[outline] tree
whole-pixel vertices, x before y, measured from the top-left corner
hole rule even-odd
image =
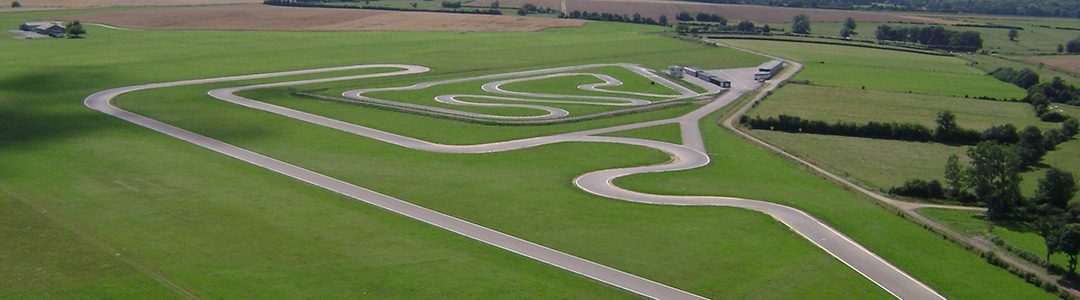
[[[965,184],[964,171],[959,161],[959,157],[953,153],[948,159],[945,166],[945,178],[948,189],[946,193],[947,197],[954,200],[963,198],[961,196],[964,192]]]
[[[769,34],[771,30],[770,26],[768,24],[764,24],[762,28],[762,33]]]
[[[1018,36],[1018,31],[1015,29],[1010,29],[1008,32],[1008,37],[1010,41],[1015,41]]]
[[[78,19],[68,24],[67,29],[67,34],[69,38],[79,38],[83,37],[83,35],[87,34],[85,30]]]
[[[14,1],[11,3],[11,7],[14,8],[21,8],[22,6],[21,2],[19,1]]]
[[[517,10],[517,15],[522,16],[526,16],[528,14],[524,8],[521,8]]]
[[[808,34],[811,32],[810,25],[809,17],[803,14],[799,14],[801,15],[796,15],[793,19],[792,30],[794,33],[803,34]]]
[[[969,180],[976,198],[987,204],[987,217],[993,220],[1004,219],[1020,204],[1021,198],[1019,185],[1021,181],[1020,173],[1020,160],[1014,149],[991,141],[984,141],[966,151],[972,162]]]
[[[676,20],[681,21],[692,21],[694,20],[692,16],[687,12],[683,11],[685,12],[681,12],[676,15]]]
[[[847,38],[851,35],[853,31],[849,28],[847,27],[843,27],[841,30],[839,35],[842,37]]]
[[[1071,117],[1063,122],[1062,127],[1062,131],[1066,138],[1071,138],[1077,135],[1078,131],[1080,131],[1080,122],[1075,117]]]
[[[843,27],[852,30],[856,29],[857,25],[854,19],[850,17],[845,20],[844,25]]]
[[[662,26],[667,26],[668,24],[668,20],[666,16],[667,15],[661,15],[658,20],[658,24]]]
[[[754,24],[750,21],[745,20],[740,22],[736,25],[736,30],[740,32],[752,32],[754,29]]]
[[[1064,52],[1064,46],[1062,44],[1058,44],[1056,50],[1059,54]]]
[[[1050,237],[1046,239],[1047,248],[1049,253],[1065,253],[1068,257],[1068,270],[1069,274],[1075,274],[1075,270],[1077,262],[1077,255],[1080,254],[1080,224],[1068,224],[1055,231]]]
[[[1045,175],[1038,183],[1038,189],[1035,197],[1036,203],[1043,204],[1059,209],[1064,210],[1068,208],[1069,202],[1075,195],[1078,189],[1072,173],[1051,167],[1053,168],[1048,169]]]
[[[632,17],[632,22],[635,23],[641,23],[642,21],[642,15],[639,13],[635,13]]]
[[[1016,145],[1016,149],[1021,161],[1022,166],[1032,166],[1039,162],[1046,151],[1044,147],[1044,137],[1040,129],[1034,126],[1027,126],[1020,133],[1020,140]]]
[[[1077,38],[1066,43],[1065,49],[1067,53],[1080,53],[1080,38]]]

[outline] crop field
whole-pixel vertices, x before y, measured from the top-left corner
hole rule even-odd
[[[1042,64],[1075,74],[1080,73],[1080,55],[1058,55],[1056,56],[1036,56],[1028,58],[1028,61],[1037,64]]]
[[[1024,90],[1010,84],[999,81],[968,65],[961,59],[954,57],[935,56],[895,51],[843,46],[770,41],[746,40],[722,40],[721,43],[760,51],[802,62],[807,67],[794,78],[794,80],[808,80],[812,84],[818,85],[887,91],[921,93],[965,97],[1023,98],[1026,94]]]
[[[197,5],[220,4],[251,3],[260,3],[263,1],[257,0],[20,0],[24,7],[47,7],[70,8],[99,7],[128,6],[159,6],[182,5]]]
[[[257,4],[187,7],[146,10],[133,10],[53,16],[49,19],[78,20],[86,22],[107,24],[118,27],[144,29],[199,30],[320,31],[353,31],[357,30],[378,31],[443,31],[466,32],[493,31],[534,31],[554,27],[572,27],[584,24],[582,20],[543,18],[527,18],[515,16],[444,14],[425,12],[403,12],[347,9],[279,7]]]

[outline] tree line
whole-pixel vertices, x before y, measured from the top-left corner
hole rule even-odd
[[[1061,128],[1054,128],[1044,132],[1033,125],[1020,130],[1012,124],[994,126],[981,132],[976,130],[962,128],[957,125],[956,117],[952,112],[942,111],[935,120],[936,128],[932,129],[926,126],[914,123],[880,122],[873,121],[862,124],[851,122],[838,121],[831,123],[819,120],[810,120],[782,114],[777,117],[764,118],[757,116],[751,118],[744,115],[739,119],[742,124],[752,129],[763,129],[797,133],[808,133],[919,142],[933,142],[956,145],[973,145],[987,141],[1016,147],[1016,151],[1021,158],[1021,166],[1027,167],[1037,164],[1046,153],[1055,149],[1057,145],[1076,136],[1080,128],[1080,124],[1075,117],[1063,122]]]
[[[899,0],[879,1],[857,0],[690,0],[696,2],[757,5],[787,7],[821,8],[854,10],[884,10],[907,11],[922,11],[956,13],[965,13],[1038,16],[1080,18],[1080,2],[1071,0],[991,0],[981,1],[959,0]]]
[[[972,52],[982,48],[983,41],[979,33],[974,31],[955,31],[946,29],[942,26],[906,27],[894,27],[883,24],[878,27],[876,31],[876,39],[880,41],[895,41],[921,44],[930,47],[948,50]]]
[[[1080,105],[1080,89],[1072,85],[1067,84],[1057,76],[1048,82],[1041,82],[1038,74],[1030,69],[1026,68],[1019,70],[1008,68],[999,68],[989,73],[990,75],[1002,81],[1011,83],[1027,90],[1027,94],[1023,101],[1031,104],[1037,116],[1042,120],[1048,122],[1062,122],[1069,118],[1060,111],[1053,108],[1054,103],[1073,105]]]
[[[325,1],[315,0],[264,0],[263,4],[279,6],[304,7],[317,7],[334,8],[357,9],[382,10],[397,11],[415,11],[470,14],[501,15],[502,13],[498,8],[476,8],[472,9],[458,8],[445,8],[446,1],[444,4],[444,9],[421,9],[416,7],[415,2],[411,8],[376,6],[372,5],[354,6],[346,6],[326,4]]]
[[[668,26],[669,22],[666,15],[661,15],[658,19],[654,19],[651,17],[643,17],[641,14],[637,13],[631,16],[624,14],[590,12],[574,10],[567,14],[560,15],[560,18],[580,19],[600,21],[622,22],[652,25]]]

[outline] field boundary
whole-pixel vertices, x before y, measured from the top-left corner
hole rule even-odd
[[[711,40],[716,39],[734,39],[779,41],[833,45],[857,47],[896,51],[941,56],[956,56],[950,53],[923,49],[912,48],[900,46],[878,44],[871,42],[849,41],[851,42],[824,40],[816,38],[808,38],[793,36],[784,36],[784,38],[773,36],[745,35],[702,35],[703,38]]]

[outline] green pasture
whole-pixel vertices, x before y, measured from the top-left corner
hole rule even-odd
[[[987,96],[997,98],[1023,98],[1026,94],[1024,90],[1010,84],[999,81],[968,65],[964,60],[955,57],[939,56],[869,48],[804,43],[754,40],[724,40],[723,43],[773,54],[803,63],[804,69],[792,79],[797,80],[807,80],[812,84],[818,85],[901,92],[930,94],[965,97]]]
[[[839,121],[862,123],[873,121],[884,122],[917,123],[933,129],[936,125],[935,120],[941,111],[951,111],[956,115],[958,126],[980,130],[999,125],[1012,124],[1020,128],[1028,126],[1036,126],[1042,129],[1060,128],[1060,123],[1043,122],[1036,116],[1030,104],[1019,102],[994,101],[933,95],[899,93],[856,89],[788,84],[771,95],[749,112],[748,116],[774,117],[782,114],[793,115],[812,120]]]

